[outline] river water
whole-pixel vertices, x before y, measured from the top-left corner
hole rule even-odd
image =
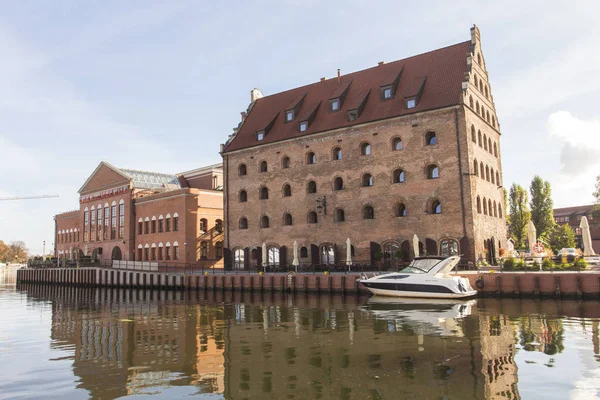
[[[14,274],[2,272],[0,276],[0,398],[86,399],[145,398],[258,399],[600,399],[599,302],[512,300],[479,299],[466,302],[391,301],[384,299],[357,297],[235,293],[174,292],[46,287],[35,285],[15,286]]]

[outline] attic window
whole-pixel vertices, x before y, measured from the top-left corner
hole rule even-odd
[[[348,111],[348,120],[350,121],[354,121],[358,119],[358,114],[359,114],[357,110],[351,110],[353,111]]]
[[[264,140],[265,133],[263,132],[265,131],[258,131],[256,135],[257,141],[261,141]]]
[[[302,132],[306,131],[308,127],[308,121],[304,121],[299,123],[299,131]]]
[[[294,110],[288,110],[290,111],[286,111],[286,122],[288,122],[293,121],[294,117]]]
[[[393,97],[393,89],[391,85],[390,86],[384,87],[380,90],[382,90],[382,98],[383,100],[390,99]]]
[[[331,111],[336,112],[334,111],[339,111],[340,107],[340,99],[338,98],[332,100],[330,100],[331,110]]]
[[[411,99],[407,100],[407,107],[408,109],[415,108],[416,104],[416,99],[412,98],[414,99]]]

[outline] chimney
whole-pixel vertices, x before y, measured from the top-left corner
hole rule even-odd
[[[337,73],[338,83],[342,82],[341,81],[341,71],[338,67],[337,72]]]
[[[326,80],[326,78],[325,77],[321,77],[320,80],[321,82]]]
[[[379,63],[378,61],[378,66],[380,66],[384,64],[384,61],[380,61]]]
[[[241,121],[244,122],[247,116],[247,114],[244,110],[242,113],[241,111]]]
[[[257,88],[253,88],[255,89],[251,90],[251,102],[253,102],[260,98],[264,97],[264,96],[261,91]]]

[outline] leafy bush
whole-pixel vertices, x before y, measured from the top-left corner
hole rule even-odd
[[[546,271],[555,269],[555,265],[550,258],[545,258],[542,263],[542,269]]]
[[[578,270],[584,270],[587,268],[587,264],[585,260],[582,258],[580,258],[576,260],[573,265],[573,269]]]
[[[503,266],[503,270],[507,271],[511,271],[515,270],[515,265],[516,263],[514,258],[510,257],[504,260]]]

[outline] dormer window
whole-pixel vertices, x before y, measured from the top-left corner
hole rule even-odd
[[[391,86],[383,88],[382,89],[382,98],[385,99],[391,99],[393,96],[393,91]]]
[[[265,133],[263,132],[265,131],[258,131],[256,135],[257,141],[261,141],[264,140]]]
[[[331,107],[331,111],[334,112],[339,111],[340,107],[340,99],[338,98],[331,100],[331,104],[330,102]]]
[[[308,121],[304,121],[299,123],[299,131],[302,132],[306,131],[308,127]]]
[[[286,111],[286,122],[288,122],[293,121],[294,117],[294,111],[292,110],[288,110],[290,111]]]
[[[303,103],[306,96],[306,93],[303,94],[298,96],[294,98],[290,104],[286,107],[285,112],[285,122],[287,123],[293,121],[298,115],[299,110]]]
[[[414,99],[411,99],[407,100],[407,109],[415,108],[416,104],[416,99],[412,98]]]
[[[404,95],[406,103],[406,108],[409,109],[415,108],[419,102],[423,92],[426,80],[426,76],[419,76],[413,78],[409,86]]]
[[[348,111],[348,120],[351,122],[357,120],[359,115],[357,110],[351,110],[353,111]]]

